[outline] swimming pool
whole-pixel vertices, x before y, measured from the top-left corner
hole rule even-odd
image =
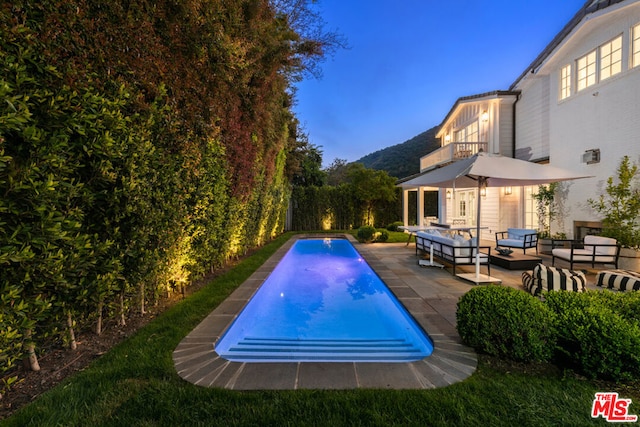
[[[226,360],[245,362],[317,361],[322,362],[405,362],[419,360],[431,354],[433,346],[431,341],[381,280],[362,258],[350,242],[344,239],[305,239],[296,241],[221,338],[214,345],[215,351]]]

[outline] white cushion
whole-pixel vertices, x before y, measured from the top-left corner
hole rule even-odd
[[[574,249],[573,254],[573,262],[590,262],[594,259],[592,250],[582,249]],[[569,261],[571,260],[571,249],[563,248],[556,248],[552,250],[553,256]],[[596,255],[594,261],[597,263],[609,263],[607,262],[615,263],[615,255]]]
[[[616,245],[617,242],[616,239],[605,237],[588,235],[584,237],[585,249],[590,251],[592,254],[594,244],[596,247],[596,254],[605,255],[615,256],[617,249],[615,246],[599,247],[596,245]]]

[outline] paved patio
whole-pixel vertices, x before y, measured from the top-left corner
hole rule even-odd
[[[304,236],[295,236],[286,243],[245,282],[241,285],[185,338],[173,352],[173,361],[178,374],[184,379],[197,385],[238,390],[387,388],[394,389],[426,389],[446,386],[464,380],[476,370],[477,358],[473,350],[463,345],[456,330],[456,305],[460,296],[475,286],[451,275],[450,270],[418,266],[414,244],[359,244],[349,235],[356,248],[428,334],[435,345],[432,355],[420,361],[407,363],[333,363],[311,362],[271,363],[249,363],[231,362],[219,357],[213,349],[213,344],[237,315],[297,238]],[[502,285],[521,288],[521,271],[509,271],[492,265],[491,272],[492,276],[502,279]],[[594,271],[587,271],[588,287],[594,288]],[[458,267],[464,271],[472,272],[474,267]],[[550,258],[543,256],[543,261],[550,265]]]

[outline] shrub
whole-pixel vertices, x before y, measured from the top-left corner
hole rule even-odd
[[[376,231],[374,234],[374,241],[379,242],[385,242],[388,240],[389,236],[389,234],[387,230],[381,229],[383,230]]]
[[[402,221],[397,221],[388,225],[386,228],[388,231],[397,232],[399,226],[403,226],[404,225]]]
[[[462,296],[457,305],[457,329],[464,342],[480,352],[517,361],[531,362],[536,361],[542,362],[551,360],[554,352],[556,340],[553,318],[553,314],[543,302],[522,291],[507,287],[493,286],[486,286],[473,289]]]
[[[371,226],[365,225],[366,226],[361,226],[357,231],[357,238],[359,242],[372,242],[374,237],[374,233],[376,232],[375,228]]]
[[[639,297],[633,294],[617,294],[606,292],[571,293],[567,292],[551,292],[546,294],[546,302],[550,309],[555,312],[556,328],[558,335],[558,344],[556,356],[559,363],[573,368],[590,378],[596,378],[616,381],[640,378],[640,326],[637,319]]]

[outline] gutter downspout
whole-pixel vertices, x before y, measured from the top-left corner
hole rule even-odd
[[[521,94],[519,92],[518,94],[514,103],[513,102],[512,115],[512,158],[516,158],[516,105],[518,102],[520,98]]]

